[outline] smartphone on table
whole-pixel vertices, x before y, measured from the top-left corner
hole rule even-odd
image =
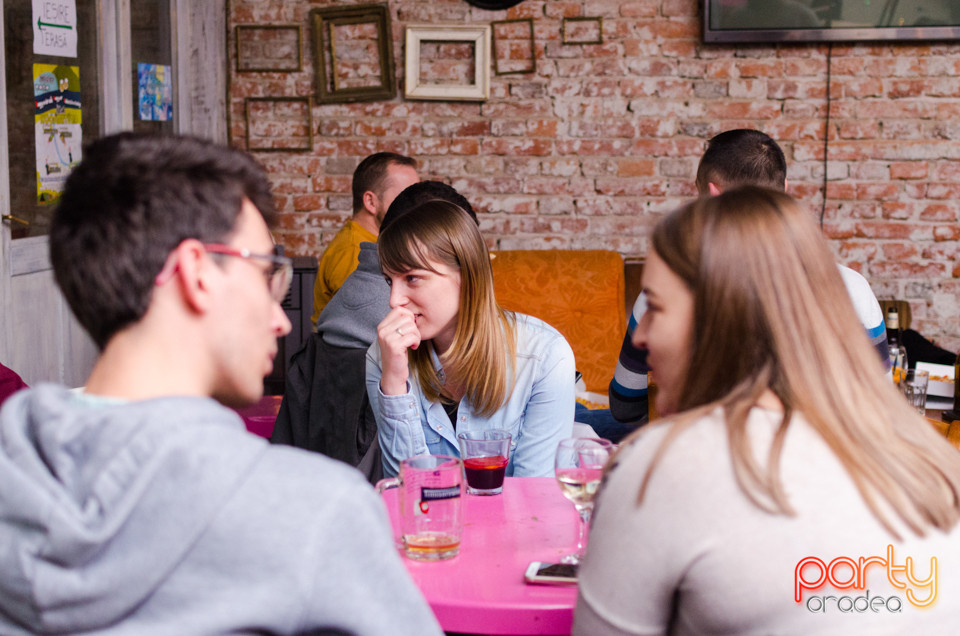
[[[527,568],[524,578],[527,583],[535,584],[558,585],[576,585],[577,581],[577,567],[575,564],[553,563],[548,563],[533,561]]]

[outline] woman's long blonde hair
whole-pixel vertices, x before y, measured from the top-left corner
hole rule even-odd
[[[512,391],[515,374],[515,329],[513,315],[501,308],[495,301],[492,270],[488,251],[476,224],[462,208],[448,201],[434,200],[419,205],[385,228],[378,238],[378,249],[381,268],[386,273],[401,273],[414,269],[435,271],[430,262],[440,263],[459,271],[461,279],[459,308],[454,339],[449,349],[439,356],[442,366],[462,383],[475,413],[488,418],[503,405]],[[431,360],[432,342],[409,352],[411,368],[429,401],[451,400]]]
[[[780,456],[792,414],[799,412],[839,458],[873,513],[894,535],[899,535],[882,510],[892,510],[914,532],[921,535],[930,525],[945,531],[955,524],[960,514],[960,455],[899,395],[884,371],[860,324],[830,250],[808,212],[785,193],[756,187],[745,187],[693,201],[661,220],[653,231],[652,246],[659,256],[694,294],[694,323],[688,371],[679,394],[679,410],[695,413],[679,416],[657,453],[642,485],[640,498],[668,444],[699,415],[719,405],[724,411],[734,469],[742,490],[758,507],[785,515],[793,512],[778,473]],[[749,411],[768,388],[780,399],[785,412],[762,469],[751,450],[746,425]]]

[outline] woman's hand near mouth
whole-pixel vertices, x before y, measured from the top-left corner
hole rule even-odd
[[[392,309],[378,326],[378,340],[381,356],[382,372],[380,388],[384,395],[401,395],[406,393],[409,374],[408,349],[416,349],[420,344],[421,338],[414,314],[406,308],[398,307]]]

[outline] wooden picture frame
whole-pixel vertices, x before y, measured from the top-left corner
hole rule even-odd
[[[567,45],[598,44],[603,44],[603,22],[602,17],[564,17],[562,20],[562,44]],[[586,22],[592,22],[596,23],[597,35],[596,39],[577,39],[568,33],[568,24],[579,23],[584,23]]]
[[[536,72],[536,51],[534,37],[534,22],[532,18],[522,18],[520,19],[515,19],[495,21],[491,22],[492,40],[492,55],[494,62],[494,71],[496,75],[523,74]],[[498,48],[498,26],[505,25],[517,24],[524,23],[528,24],[529,32],[529,66],[520,69],[512,70],[501,70],[501,59]]]
[[[407,25],[405,35],[405,75],[404,94],[407,99],[416,100],[477,101],[484,101],[489,97],[490,69],[491,27],[487,25],[468,26],[452,25]],[[421,83],[421,46],[422,42],[465,42],[473,44],[474,62],[474,73],[473,82],[468,84],[429,84]]]
[[[387,4],[365,4],[361,5],[319,8],[310,10],[310,17],[316,81],[315,94],[316,103],[342,103],[391,99],[396,95],[396,84],[389,8]],[[338,27],[364,24],[371,23],[375,26],[377,34],[377,62],[379,66],[379,83],[368,86],[342,86],[338,70],[337,47],[335,31]],[[329,63],[330,77],[326,72]]]
[[[236,59],[235,64],[235,69],[237,73],[248,72],[298,72],[302,70],[302,31],[299,25],[237,25],[234,30]],[[251,62],[249,66],[245,65],[242,53],[244,41],[258,31],[265,32],[272,32],[293,31],[296,36],[296,58],[286,65],[272,66],[258,66]]]
[[[244,99],[245,135],[246,149],[251,152],[311,152],[313,139],[312,101],[310,97],[249,97]],[[305,104],[307,139],[306,146],[285,147],[281,146],[268,146],[264,147],[252,145],[250,136],[251,122],[250,112],[252,103],[301,103]]]

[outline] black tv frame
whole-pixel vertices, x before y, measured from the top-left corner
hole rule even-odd
[[[928,42],[941,41],[960,40],[960,26],[884,27],[851,28],[837,27],[762,29],[710,29],[711,0],[702,0],[703,24],[703,40],[708,43],[781,43],[854,42],[887,41],[924,41]]]

